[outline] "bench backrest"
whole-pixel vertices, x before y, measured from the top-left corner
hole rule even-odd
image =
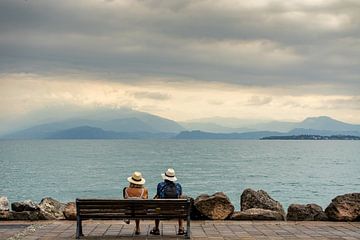
[[[186,199],[144,199],[146,200],[138,199],[76,199],[77,215],[82,219],[124,219],[128,218],[135,219],[156,219],[154,218],[162,219],[181,218],[185,218],[189,215],[190,205],[190,200]]]

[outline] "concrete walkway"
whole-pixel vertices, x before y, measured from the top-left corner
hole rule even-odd
[[[360,239],[360,222],[289,222],[267,221],[191,221],[192,239],[234,239],[255,240],[259,239],[278,240],[285,240],[308,239],[323,240],[327,239],[352,240]],[[134,235],[134,222],[128,225],[120,221],[83,221],[84,239],[183,239],[183,236],[176,236],[177,226],[175,221],[167,221],[161,222],[161,236],[153,236],[148,233],[153,227],[153,221],[141,221],[141,235],[138,236]],[[0,239],[24,239],[28,240],[43,239],[74,239],[76,223],[71,221],[44,221],[30,222],[33,225],[29,226],[29,222],[14,222],[9,221],[5,222],[0,222]]]

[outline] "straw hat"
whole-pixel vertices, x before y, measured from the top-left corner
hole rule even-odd
[[[170,168],[166,171],[166,172],[161,174],[161,175],[164,180],[168,180],[173,182],[177,181],[177,178],[176,178],[174,169]]]
[[[139,185],[141,185],[145,184],[145,180],[142,176],[141,172],[139,172],[135,171],[132,175],[132,176],[127,178],[128,182]]]

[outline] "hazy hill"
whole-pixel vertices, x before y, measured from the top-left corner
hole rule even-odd
[[[301,135],[319,135],[323,136],[342,135],[360,136],[360,125],[348,124],[328,117],[322,116],[320,117],[315,117],[307,118],[303,121],[298,123],[282,122],[276,122],[262,123],[252,126],[257,129],[264,129],[267,131],[254,131],[238,133],[229,133],[223,132],[223,133],[200,131],[183,131],[174,138],[181,139],[258,139],[271,136]],[[197,126],[203,128],[209,125],[202,123]],[[234,128],[226,129],[228,131],[234,130]],[[284,131],[274,131],[281,129]]]
[[[45,138],[50,139],[156,139],[171,138],[176,134],[168,133],[160,133],[138,132],[124,132],[104,131],[104,129],[87,126],[78,127],[64,130],[63,130],[52,133]]]
[[[177,133],[186,129],[174,121],[153,115],[128,109],[122,110],[108,110],[98,111],[84,114],[82,118],[70,119],[42,124],[21,130],[15,131],[2,137],[4,138],[17,139],[36,139],[47,138],[57,131],[65,130],[83,126],[87,126],[95,128],[99,128],[105,131],[122,132],[137,132],[160,133]]]
[[[313,117],[307,118],[300,122],[284,122],[280,121],[260,122],[252,122],[247,120],[220,118],[211,118],[194,120],[193,122],[180,123],[189,130],[198,130],[206,132],[218,132],[229,133],[234,132],[257,131],[269,131],[288,132],[294,129],[298,129],[327,130],[336,132],[355,131],[360,131],[360,125],[350,124],[346,123],[325,116]]]
[[[263,137],[274,136],[281,136],[284,134],[279,132],[263,131],[255,132],[235,133],[215,133],[199,131],[184,131],[175,136],[175,139],[259,139]]]
[[[246,132],[251,131],[254,129],[246,128],[234,128],[222,126],[218,124],[214,123],[192,122],[181,122],[180,124],[186,129],[191,131],[192,130],[198,130],[206,132],[223,133]]]
[[[77,138],[77,135],[87,138],[121,138],[157,138],[172,137],[178,134],[175,138],[182,139],[257,139],[268,136],[297,135],[321,135],[325,136],[338,135],[347,135],[360,136],[360,125],[350,124],[346,123],[324,116],[307,118],[303,121],[298,123],[284,122],[271,122],[254,124],[248,128],[244,126],[240,127],[227,127],[216,123],[196,122],[190,122],[182,123],[186,128],[172,120],[150,114],[129,109],[117,109],[115,110],[103,109],[99,111],[87,112],[81,115],[81,118],[74,118],[41,124],[21,130],[16,131],[1,137],[8,139],[35,139],[58,138]],[[237,119],[225,119],[230,123],[235,124]],[[242,123],[246,123],[245,119]]]
[[[294,128],[311,129],[321,130],[340,131],[360,131],[360,125],[350,124],[339,121],[326,116],[322,116],[318,117],[311,117],[307,118],[303,121],[295,125]]]

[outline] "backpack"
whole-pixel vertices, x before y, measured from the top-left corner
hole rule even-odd
[[[175,183],[169,182],[171,183],[169,183],[164,186],[164,192],[163,190],[164,195],[164,198],[167,199],[177,199],[178,197],[178,196]]]

